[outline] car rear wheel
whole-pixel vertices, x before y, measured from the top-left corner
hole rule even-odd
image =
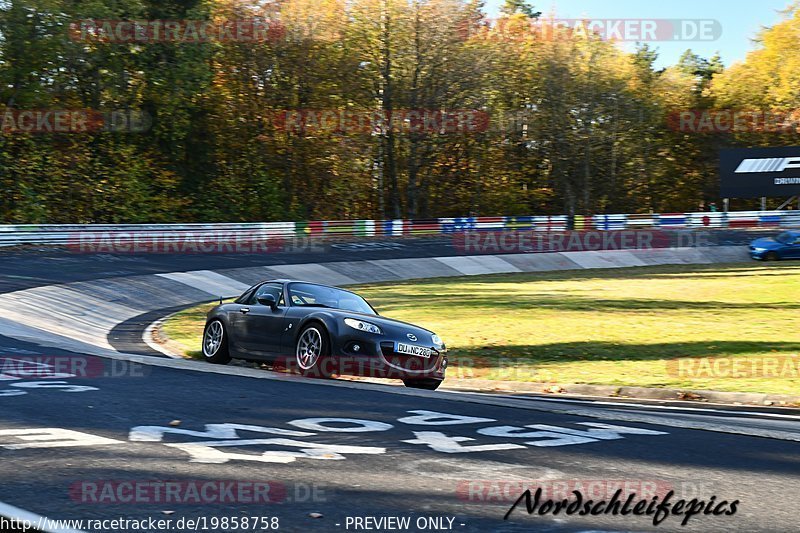
[[[404,379],[403,382],[405,386],[409,388],[413,388],[429,390],[436,390],[441,384],[443,380],[431,379]]]
[[[205,360],[212,363],[219,364],[225,364],[229,363],[231,359],[228,348],[228,341],[225,332],[224,326],[220,320],[213,320],[206,325],[203,337],[202,350]]]
[[[312,324],[305,327],[298,336],[296,346],[296,360],[299,372],[303,375],[310,377],[330,377],[330,374],[324,371],[323,366],[329,355],[330,351],[330,347],[325,330],[317,324]]]
[[[768,252],[764,257],[766,262],[767,261],[776,261],[780,259],[779,255],[775,252]]]

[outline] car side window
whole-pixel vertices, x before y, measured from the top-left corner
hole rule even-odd
[[[264,294],[272,294],[279,306],[283,304],[283,287],[278,284],[271,284],[267,283],[259,287],[251,296],[247,302],[248,305],[257,305],[258,303],[257,298]]]
[[[234,303],[239,304],[245,304],[250,301],[252,297],[256,287],[252,287],[249,289],[238,298],[234,301]]]

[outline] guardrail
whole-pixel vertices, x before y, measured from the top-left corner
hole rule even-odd
[[[728,213],[716,212],[641,214],[608,214],[588,216],[583,215],[472,217],[442,218],[419,220],[382,220],[317,221],[244,223],[142,224],[5,225],[0,225],[0,246],[32,244],[39,245],[77,245],[98,240],[147,239],[163,242],[201,242],[235,240],[239,242],[310,236],[370,237],[448,234],[473,231],[517,231],[614,230],[655,228],[666,229],[745,228],[800,227],[800,211],[741,211]]]

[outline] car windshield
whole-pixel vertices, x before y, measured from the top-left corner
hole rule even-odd
[[[336,288],[318,285],[302,283],[292,283],[289,287],[289,295],[292,306],[323,307],[341,309],[367,314],[377,314],[373,308],[361,297],[353,293]]]
[[[788,232],[784,232],[780,234],[774,239],[778,242],[782,244],[786,244],[790,243],[794,241],[794,235]]]

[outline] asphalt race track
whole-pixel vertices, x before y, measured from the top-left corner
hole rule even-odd
[[[328,242],[302,238],[282,252],[266,254],[96,254],[88,255],[55,248],[38,250],[0,251],[0,293],[51,284],[145,274],[203,269],[211,270],[302,263],[411,258],[465,255],[464,251],[455,246],[452,236],[429,236],[421,238],[387,239],[362,242]],[[774,231],[762,230],[717,230],[702,232],[702,242],[711,245],[745,245],[756,237],[772,235]],[[692,235],[691,231],[664,232],[674,242],[692,242],[692,237],[681,238],[680,235]]]
[[[299,241],[296,247],[280,253],[262,254],[223,253],[219,254],[82,254],[56,248],[37,250],[0,251],[0,293],[55,283],[92,280],[113,277],[201,269],[237,268],[241,267],[351,260],[355,257],[362,260],[427,257],[438,255],[458,255],[459,251],[452,247],[452,239],[439,237],[378,241],[363,243],[315,243],[309,240]]]
[[[181,363],[162,358],[143,358],[141,363],[69,352],[0,336],[1,375],[0,384],[0,515],[11,516],[21,510],[57,520],[171,520],[172,530],[393,531],[784,531],[797,530],[800,475],[800,411],[782,409],[620,402],[528,396],[507,397],[448,392],[411,391],[401,387],[306,379],[247,368]],[[0,266],[2,292],[57,282],[184,269],[247,266],[265,258],[72,257],[51,253],[6,254]],[[683,516],[668,516],[656,527],[652,516],[528,514],[523,502],[504,520],[522,487],[543,488],[543,499],[559,500],[580,489],[586,499],[609,500],[618,487],[647,500],[674,492],[673,500],[738,501],[735,515],[697,514],[682,527]],[[415,251],[386,249],[363,252],[383,258],[394,253],[426,254],[426,250],[413,247]],[[95,528],[85,521],[82,531],[126,530],[118,527]],[[276,257],[287,264],[298,258]]]
[[[651,530],[649,518],[604,516],[590,521],[525,515],[523,506],[508,522],[501,519],[512,503],[502,492],[516,483],[539,483],[556,491],[564,482],[599,483],[603,488],[623,481],[645,492],[673,490],[690,498],[740,500],[740,511],[733,517],[694,517],[686,530],[759,530],[769,523],[772,531],[792,530],[797,514],[797,440],[789,440],[798,418],[736,416],[736,411],[708,416],[688,414],[690,421],[725,422],[728,416],[742,422],[743,431],[752,426],[788,433],[780,438],[766,438],[671,427],[672,423],[649,424],[619,421],[619,413],[653,411],[617,408],[600,418],[553,413],[536,409],[503,407],[450,399],[460,395],[449,393],[394,394],[395,389],[335,387],[298,378],[260,379],[137,365],[113,368],[112,361],[49,350],[46,356],[79,358],[80,364],[104,376],[58,380],[72,389],[38,388],[56,381],[21,381],[25,388],[4,387],[1,437],[2,502],[57,519],[255,516],[278,516],[282,531],[335,530],[350,517],[379,516],[452,517],[463,531],[512,531]],[[130,494],[116,488],[106,493],[95,487],[104,483],[170,481],[233,481],[269,483],[280,503],[197,503],[123,502]],[[208,424],[237,424],[251,427],[230,435],[179,435],[170,430],[208,431]],[[4,352],[34,356],[37,347],[0,338]],[[598,422],[626,428],[583,443]],[[67,429],[81,434],[45,436],[39,441],[25,438],[41,428]],[[467,420],[441,418],[401,421],[422,411],[464,416]],[[495,436],[485,429],[512,425],[522,437]],[[669,517],[658,530],[680,530],[679,519]],[[677,410],[654,415],[685,420],[686,414]],[[355,419],[361,422],[309,421],[317,417]],[[297,457],[282,457],[269,451],[294,451]],[[275,433],[253,430],[252,426],[279,430]],[[528,425],[554,426],[522,431]]]

